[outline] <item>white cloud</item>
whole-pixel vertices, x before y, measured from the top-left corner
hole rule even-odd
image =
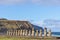
[[[58,22],[59,25],[55,24],[49,25],[49,24],[44,22],[44,20],[40,21],[42,20],[39,21],[33,21],[32,23],[36,25],[38,25],[44,28],[45,27],[47,27],[48,31],[50,28],[52,32],[60,32],[60,25]],[[50,22],[52,21],[48,21]],[[57,21],[58,21],[58,20],[57,19]],[[56,22],[55,21],[55,23],[56,23]],[[50,24],[51,24],[52,23],[50,23]]]
[[[0,4],[18,4],[27,2],[27,0],[0,0]]]
[[[49,27],[52,31],[56,32],[60,32],[60,20],[45,20],[44,23],[47,27],[48,29]]]
[[[60,5],[60,0],[0,0],[0,4],[16,4],[25,3],[29,2],[28,3],[30,2],[31,3],[42,5]]]
[[[42,21],[33,21],[32,23],[39,26],[44,27],[43,24],[45,23]]]
[[[60,5],[60,0],[32,0],[33,3],[44,5]]]

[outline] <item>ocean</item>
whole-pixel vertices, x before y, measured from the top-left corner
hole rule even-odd
[[[60,32],[52,32],[52,36],[56,37],[60,37]]]

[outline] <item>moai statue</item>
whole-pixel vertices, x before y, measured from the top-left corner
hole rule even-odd
[[[9,35],[9,31],[7,31],[7,37]]]
[[[36,30],[36,34],[34,35],[38,36],[38,30]]]
[[[42,29],[40,29],[40,37],[42,37]]]
[[[21,30],[19,30],[19,35],[20,37]]]
[[[44,35],[46,38],[47,34],[47,28],[45,26],[44,31]]]
[[[11,36],[11,30],[9,30],[9,36]]]
[[[23,31],[21,28],[20,32],[20,36],[24,35],[23,34],[22,31]]]
[[[11,30],[9,30],[9,36],[13,35],[12,34]]]
[[[32,35],[31,34],[31,31],[29,30],[28,36]]]
[[[25,30],[23,30],[23,36],[25,36]]]
[[[8,34],[10,37],[10,31],[9,29]]]
[[[10,35],[13,36],[13,31],[11,29]]]
[[[10,37],[12,34],[12,29],[10,32]]]
[[[32,36],[34,36],[34,28],[32,28]]]
[[[13,36],[15,36],[15,29],[13,32]]]
[[[28,36],[28,30],[25,31],[25,36]]]
[[[18,33],[17,31],[19,30],[16,30],[16,37]]]
[[[18,29],[18,37],[20,35],[20,31]]]
[[[48,33],[49,37],[51,37],[51,28]]]

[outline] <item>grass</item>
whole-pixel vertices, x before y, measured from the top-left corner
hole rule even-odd
[[[47,39],[41,38],[43,39],[38,38],[34,38],[22,37],[0,37],[0,40],[54,40],[49,38]]]

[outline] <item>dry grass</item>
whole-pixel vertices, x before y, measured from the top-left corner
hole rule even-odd
[[[0,35],[0,40],[56,40],[53,38],[54,39],[49,38],[43,39],[45,38],[40,39],[42,38],[34,38],[22,37],[1,37]]]

